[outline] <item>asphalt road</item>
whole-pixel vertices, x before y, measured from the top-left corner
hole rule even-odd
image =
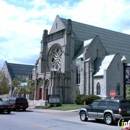
[[[94,120],[90,120],[86,122],[81,122],[79,118],[78,114],[76,111],[72,112],[68,112],[50,111],[37,111],[27,110],[26,112],[20,111],[13,112],[10,114],[0,114],[0,130],[119,130],[116,124],[111,126],[109,126],[105,124],[102,122],[97,122]]]

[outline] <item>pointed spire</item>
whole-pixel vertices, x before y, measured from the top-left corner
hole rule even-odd
[[[68,19],[67,21],[66,30],[67,34],[71,34],[72,30],[72,24],[71,19]]]
[[[42,40],[43,44],[45,42],[47,42],[47,38],[46,37],[48,34],[48,30],[45,29],[43,32]]]

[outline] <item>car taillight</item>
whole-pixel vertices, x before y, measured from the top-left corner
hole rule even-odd
[[[121,114],[122,114],[122,111],[119,107],[118,113]]]

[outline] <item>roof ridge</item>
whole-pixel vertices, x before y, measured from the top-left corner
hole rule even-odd
[[[8,63],[7,61],[7,64],[11,64],[18,65],[26,65],[33,66],[35,65],[26,64],[14,63]]]
[[[130,34],[128,34],[114,30],[109,29],[101,27],[100,27],[93,25],[88,24],[76,21],[71,19],[72,23],[73,26],[73,23],[81,24],[89,26],[96,28],[101,29],[108,31],[110,31],[114,33],[118,33],[119,34],[120,33],[121,34],[130,36]],[[68,20],[59,16],[60,18],[67,21]]]

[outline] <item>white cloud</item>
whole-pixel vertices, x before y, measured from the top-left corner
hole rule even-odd
[[[6,60],[12,62],[24,62],[24,59],[28,58],[33,59],[34,55],[38,57],[39,56],[40,48],[40,43],[42,36],[43,30],[46,29],[50,30],[51,27],[56,16],[57,15],[67,18],[71,18],[73,20],[92,25],[106,28],[123,32],[130,33],[130,25],[128,21],[130,21],[130,4],[128,3],[124,3],[127,1],[123,0],[111,0],[107,1],[101,0],[95,1],[97,0],[83,0],[79,2],[75,2],[71,7],[67,1],[61,4],[56,4],[48,3],[44,0],[34,0],[29,3],[25,3],[28,1],[24,1],[24,4],[29,4],[32,8],[27,9],[27,8],[15,6],[15,5],[8,4],[8,3],[4,1],[0,1],[0,19],[1,17],[0,26],[0,37],[1,37],[5,40],[4,42],[0,42],[0,46],[1,50],[0,53],[0,57],[2,60]],[[32,63],[32,61],[28,61],[27,63]],[[33,62],[36,60],[35,58]],[[18,59],[19,57],[20,61]]]

